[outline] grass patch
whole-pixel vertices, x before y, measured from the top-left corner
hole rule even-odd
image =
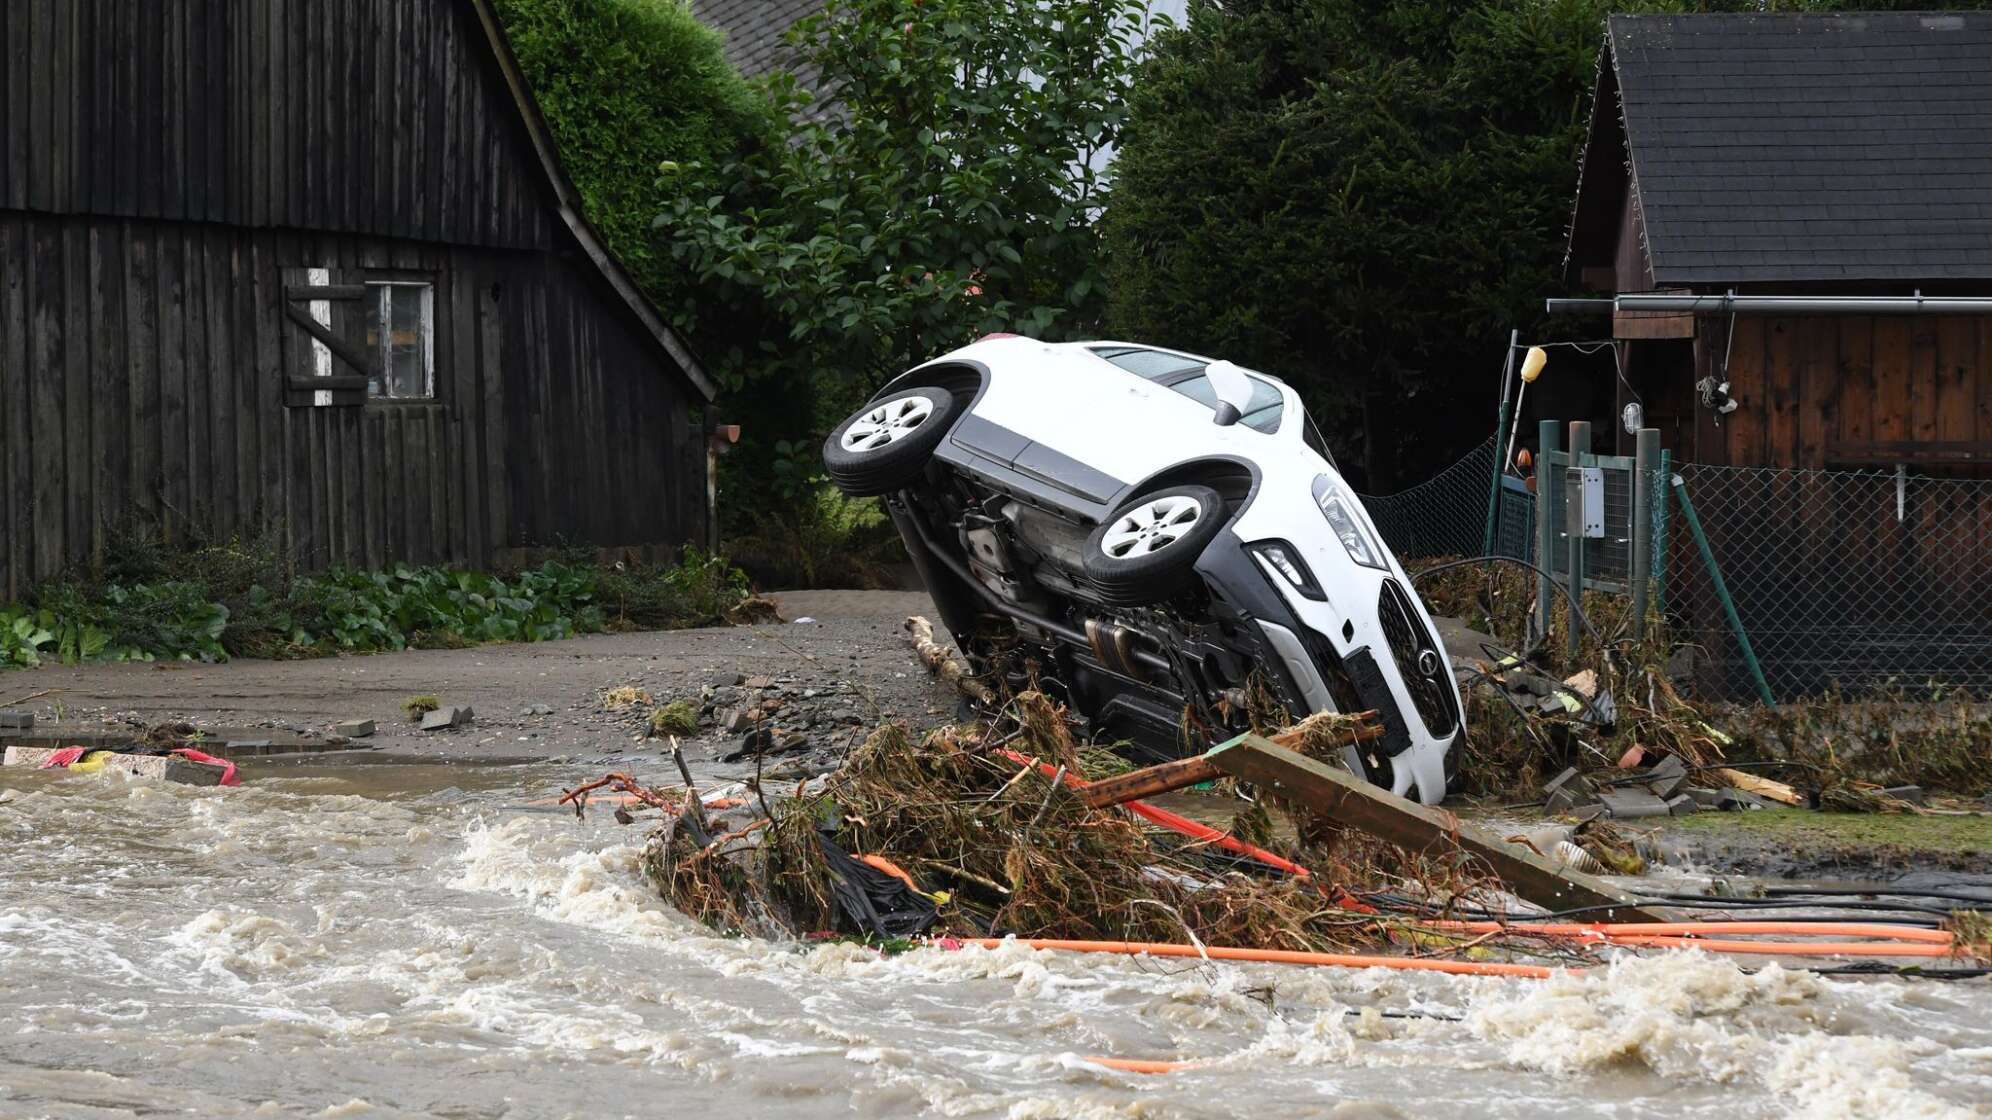
[[[1694,833],[1748,835],[1802,850],[1891,849],[1968,854],[1977,853],[1992,854],[1992,815],[1951,816],[1902,813],[1822,813],[1799,809],[1770,809],[1735,813],[1701,813],[1668,820],[1668,827]]]

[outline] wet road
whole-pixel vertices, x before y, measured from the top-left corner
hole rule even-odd
[[[658,906],[634,869],[640,835],[611,821],[520,808],[577,776],[540,767],[407,765],[286,768],[237,789],[195,789],[100,777],[0,773],[0,843],[0,1117],[786,1117],[934,1115],[960,1117],[1943,1117],[1979,1115],[1992,1096],[1992,985],[1833,980],[1691,956],[1622,961],[1607,972],[1541,982],[1060,957],[1023,951],[919,951],[889,960],[845,946],[795,947],[713,937]],[[1114,1073],[1081,1060],[1094,1056],[1209,1059],[1204,1067],[1161,1077]]]

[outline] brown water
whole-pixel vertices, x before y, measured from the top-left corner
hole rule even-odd
[[[714,938],[654,903],[633,866],[639,835],[596,813],[587,821],[517,807],[558,789],[540,770],[495,767],[353,766],[285,771],[230,791],[43,774],[0,775],[0,839],[8,856],[0,900],[0,1117],[264,1116],[485,1118],[933,1116],[968,1117],[1945,1117],[1978,1115],[1992,1096],[1992,986],[1840,980],[1692,956],[1620,961],[1605,973],[1540,982],[1250,966],[1201,967],[1031,953],[923,950],[888,960],[847,946],[809,948]],[[1082,1061],[1092,1055],[1209,1059],[1206,1068],[1164,1076],[1121,1075]],[[1460,1020],[1382,1018],[1378,1012],[1414,1012]]]

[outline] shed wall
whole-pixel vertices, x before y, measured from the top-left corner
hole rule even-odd
[[[660,366],[653,341],[637,333],[578,257],[216,225],[0,211],[0,590],[11,596],[70,567],[102,561],[107,544],[127,528],[176,540],[279,531],[302,567],[401,561],[488,564],[513,549],[564,544],[670,548],[701,537],[706,519],[701,405]],[[284,376],[310,368],[310,338],[283,315],[284,272],[312,268],[421,277],[435,284],[435,400],[351,407],[285,407]]]

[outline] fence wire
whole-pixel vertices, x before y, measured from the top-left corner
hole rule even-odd
[[[1491,476],[1496,454],[1494,437],[1489,437],[1451,466],[1426,481],[1392,495],[1361,497],[1378,530],[1401,561],[1446,556],[1471,557],[1482,553]]]
[[[1829,690],[1964,688],[1978,695],[1992,695],[1992,481],[1867,472],[1788,470],[1681,465],[1678,469],[1771,692],[1780,702]],[[1728,623],[1711,577],[1677,504],[1667,531],[1666,607],[1676,640],[1692,640],[1705,655],[1696,658],[1696,691],[1708,698],[1750,699],[1757,695],[1742,649]]]

